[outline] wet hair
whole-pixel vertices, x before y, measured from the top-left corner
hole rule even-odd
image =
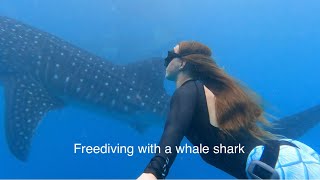
[[[216,112],[217,122],[220,129],[229,134],[233,131],[242,131],[244,130],[256,138],[262,141],[269,139],[275,139],[276,136],[263,129],[263,126],[270,128],[272,125],[265,117],[261,99],[258,95],[226,73],[223,69],[219,68],[217,64],[212,57],[212,53],[209,47],[201,43],[194,41],[184,41],[179,44],[179,54],[183,55],[182,60],[186,61],[185,70],[194,78],[200,80],[209,88],[216,97]]]

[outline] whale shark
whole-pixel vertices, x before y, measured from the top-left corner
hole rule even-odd
[[[11,153],[19,160],[26,161],[30,150],[32,139],[40,122],[49,111],[62,108],[67,104],[75,103],[82,103],[90,107],[99,108],[108,113],[121,115],[119,117],[139,131],[142,131],[148,126],[164,120],[169,108],[170,96],[164,88],[164,67],[162,58],[151,58],[123,65],[117,64],[95,55],[60,38],[14,19],[8,17],[0,16],[0,81],[4,87],[5,107],[4,115],[6,140]],[[269,130],[280,135],[285,132],[288,137],[298,138],[318,123],[320,115],[320,105],[302,112],[276,121],[279,128]],[[138,117],[141,116],[159,117],[145,120],[139,118],[129,121],[130,117]],[[301,125],[302,120],[305,124],[309,121],[308,125]]]
[[[57,108],[61,108],[67,103],[76,101],[98,107],[110,112],[115,112],[129,116],[136,116],[140,114],[147,114],[159,117],[163,117],[168,109],[168,104],[170,97],[166,92],[163,85],[164,78],[163,74],[164,70],[163,62],[156,58],[123,65],[117,65],[102,58],[98,57],[59,38],[18,21],[7,17],[0,17],[0,79],[4,86],[5,100],[5,130],[7,142],[12,153],[20,160],[26,160],[30,146],[32,137],[39,123],[46,113]]]

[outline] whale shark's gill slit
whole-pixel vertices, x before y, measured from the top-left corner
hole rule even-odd
[[[5,92],[5,122],[6,136],[9,147],[13,154],[19,159],[26,162],[28,155],[29,151],[32,137],[40,121],[48,111],[63,106],[63,102],[58,99],[53,97],[38,83],[34,81],[26,76],[18,75],[14,75],[8,76],[4,82]]]

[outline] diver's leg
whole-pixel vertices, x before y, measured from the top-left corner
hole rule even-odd
[[[310,147],[298,141],[292,140],[288,140],[295,144],[298,148],[286,145],[280,146],[280,151],[278,161],[276,165],[275,169],[282,174],[284,178],[289,179],[319,179],[320,177],[320,161],[319,154],[316,152]]]
[[[289,139],[284,139],[291,142],[295,144],[298,148],[293,146],[285,145],[281,145],[278,159],[274,169],[278,172],[280,179],[320,179],[320,161],[319,154],[315,152],[312,148],[298,141],[294,141]],[[250,171],[250,164],[256,161],[259,161],[264,149],[264,146],[256,146],[250,153],[248,157],[246,167],[247,173],[252,172],[252,168]]]

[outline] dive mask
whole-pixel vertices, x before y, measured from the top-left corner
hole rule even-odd
[[[172,50],[170,51],[168,51],[168,53],[167,57],[166,57],[164,62],[164,66],[167,67],[171,61],[175,58],[181,58],[181,55],[180,55],[176,53]]]

